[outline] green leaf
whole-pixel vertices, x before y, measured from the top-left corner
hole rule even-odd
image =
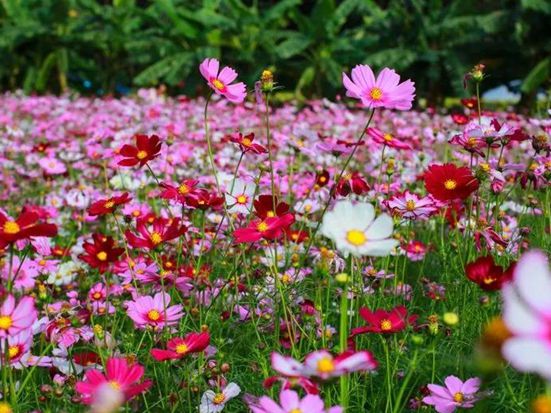
[[[547,57],[538,63],[528,74],[523,81],[521,87],[521,91],[525,93],[529,93],[534,91],[546,81],[550,78],[551,74],[551,57]]]
[[[278,57],[283,59],[287,59],[294,56],[299,54],[307,48],[311,44],[311,40],[305,36],[300,34],[297,34],[290,38],[289,38],[276,46],[275,51]]]

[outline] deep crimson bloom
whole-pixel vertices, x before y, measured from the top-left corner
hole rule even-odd
[[[468,279],[477,284],[485,291],[495,291],[501,289],[505,283],[511,280],[514,266],[514,263],[506,271],[502,266],[496,265],[492,256],[483,256],[472,262],[467,264],[465,268],[466,275]]]
[[[294,221],[294,214],[288,213],[282,216],[268,217],[262,220],[252,220],[246,228],[242,228],[234,230],[234,235],[236,243],[251,242],[255,242],[261,239],[273,240],[279,238],[287,227],[288,228]]]
[[[464,125],[468,123],[469,119],[469,117],[464,114],[460,113],[455,113],[451,115],[453,120],[455,124],[460,125]]]
[[[254,201],[253,204],[256,216],[262,219],[278,216],[282,216],[288,213],[289,209],[289,205],[283,202],[279,202],[277,196],[273,199],[272,195],[260,195],[257,200]],[[276,207],[274,212],[274,203]]]
[[[140,167],[144,166],[148,162],[156,158],[160,154],[161,146],[160,138],[156,135],[149,136],[141,134],[135,134],[136,146],[124,144],[119,153],[126,158],[118,162],[119,165],[124,166],[133,166],[139,163]]]
[[[139,236],[128,230],[124,233],[131,246],[135,248],[142,248],[153,249],[162,243],[172,240],[184,234],[188,229],[184,226],[180,226],[180,218],[166,219],[161,217],[157,217],[150,220],[149,217],[144,217],[137,220],[136,228],[140,236]]]
[[[473,192],[477,190],[479,186],[479,182],[472,174],[469,168],[465,167],[458,167],[453,164],[449,164],[438,165],[434,164],[430,165],[424,175],[424,180],[427,191],[437,199],[441,201],[448,201],[458,199],[465,199]]]
[[[120,391],[126,401],[131,399],[150,388],[152,384],[151,380],[146,380],[141,383],[139,382],[144,374],[144,367],[139,364],[131,364],[124,358],[109,358],[106,363],[105,374],[95,369],[86,371],[85,376],[85,380],[77,382],[75,386],[75,390],[80,393],[84,404],[92,404],[105,386],[109,386],[112,391]]]
[[[336,187],[335,192],[342,196],[347,196],[352,192],[358,195],[364,194],[369,191],[370,187],[361,175],[357,171],[349,174],[344,175],[339,181]]]
[[[127,192],[126,192],[119,196],[115,196],[107,199],[102,199],[93,203],[87,210],[90,216],[97,216],[112,213],[116,210],[118,206],[123,205],[130,202],[132,199]]]
[[[324,169],[316,174],[315,187],[320,188],[325,187],[329,182],[329,180],[330,176],[328,171]]]
[[[469,109],[475,109],[473,108],[477,107],[477,102],[478,102],[476,97],[471,97],[473,98],[465,98],[461,99],[461,104],[465,107]]]
[[[368,128],[366,131],[368,135],[372,138],[373,141],[379,144],[385,145],[397,149],[411,149],[411,146],[393,135],[389,133],[386,134],[375,128]]]
[[[112,237],[97,233],[92,235],[93,243],[86,242],[82,245],[86,253],[79,255],[79,259],[85,262],[93,268],[97,268],[101,274],[108,270],[110,264],[118,260],[119,256],[124,252],[124,248],[116,248],[114,240]]]
[[[189,196],[187,200],[187,204],[189,207],[204,210],[210,209],[217,210],[223,207],[224,201],[224,197],[220,196],[214,192],[210,192],[205,189],[199,189]]]
[[[373,312],[364,307],[359,310],[359,315],[367,322],[367,326],[352,329],[351,335],[353,336],[364,333],[376,333],[389,334],[399,332],[405,329],[409,325],[414,324],[417,317],[415,314],[408,317],[407,309],[403,306],[398,306],[389,311],[378,309]]]
[[[0,212],[0,248],[17,241],[31,237],[53,237],[57,235],[57,226],[53,224],[42,223],[38,223],[39,216],[36,212],[32,212],[24,209],[17,219],[13,220]]]
[[[285,231],[286,233],[286,237],[293,242],[297,243],[301,243],[305,240],[308,239],[308,232],[301,230],[293,230],[289,229]]]
[[[253,142],[255,137],[254,132],[244,136],[242,133],[235,133],[228,136],[228,138],[230,141],[238,144],[243,153],[250,152],[257,154],[262,154],[268,152],[267,148],[262,145]]]
[[[177,187],[166,183],[161,183],[160,186],[164,189],[159,196],[164,199],[168,199],[177,201],[183,205],[187,203],[190,198],[194,196],[196,189],[197,184],[198,186],[198,180],[186,179],[181,182]]]
[[[197,333],[193,332],[188,334],[183,338],[177,337],[168,341],[167,346],[167,350],[153,348],[150,353],[155,360],[160,361],[180,359],[191,353],[195,353],[202,352],[210,344],[210,336],[208,332]]]

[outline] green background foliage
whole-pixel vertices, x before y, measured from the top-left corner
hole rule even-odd
[[[0,50],[3,60],[0,70],[0,87],[5,90],[22,88],[25,92],[58,93],[70,88],[85,93],[124,93],[137,87],[166,85],[171,93],[196,94],[204,87],[196,67],[204,57],[216,57],[239,70],[241,79],[251,88],[265,67],[274,70],[277,80],[291,97],[333,96],[342,92],[341,73],[359,63],[367,63],[378,69],[389,65],[417,82],[418,97],[427,98],[429,103],[441,103],[444,96],[463,96],[462,75],[477,63],[485,63],[491,76],[484,82],[485,89],[516,79],[522,79],[523,103],[530,103],[537,89],[548,85],[551,69],[550,57],[551,47],[547,26],[551,13],[551,3],[546,0],[361,0],[272,1],[212,0],[103,1],[87,0],[1,0],[0,19]]]

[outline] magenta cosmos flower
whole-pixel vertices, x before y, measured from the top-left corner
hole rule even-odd
[[[306,395],[304,398],[300,399],[298,393],[292,390],[282,390],[279,399],[279,404],[267,396],[263,396],[257,400],[252,400],[248,403],[250,408],[253,413],[292,413],[296,412],[313,413],[341,413],[343,409],[339,406],[337,406],[326,409],[323,400],[317,395]]]
[[[177,305],[169,306],[171,298],[168,294],[161,292],[153,296],[142,296],[137,298],[133,301],[127,301],[127,314],[134,322],[137,328],[144,329],[150,327],[157,330],[166,326],[175,325],[183,315],[182,309],[182,305]]]
[[[502,290],[504,303],[503,318],[507,327],[512,334],[511,338],[507,339],[502,348],[502,354],[517,370],[536,373],[551,381],[551,271],[549,271],[547,257],[539,251],[531,251],[524,254],[517,264],[513,272],[512,281],[504,286]]]
[[[125,358],[109,358],[106,363],[105,374],[97,370],[88,370],[85,374],[85,380],[77,382],[74,389],[81,394],[83,403],[90,404],[97,402],[97,399],[105,388],[115,392],[119,392],[123,395],[125,402],[147,390],[152,384],[151,380],[147,380],[140,383],[141,378],[144,374],[144,367],[139,364],[129,364]]]
[[[17,305],[14,296],[9,294],[0,308],[0,338],[3,338],[14,335],[26,329],[31,327],[37,316],[33,298],[29,297],[23,297]]]
[[[372,70],[368,65],[357,65],[352,70],[351,74],[352,80],[343,72],[343,84],[347,91],[346,95],[353,98],[361,100],[362,104],[369,108],[376,108],[381,107],[389,109],[407,110],[411,109],[415,93],[414,83],[409,79],[404,82],[400,83],[400,76],[393,70],[385,67],[379,74],[376,79]]]
[[[427,385],[430,392],[429,396],[424,397],[423,402],[434,407],[438,413],[452,413],[458,408],[470,408],[474,407],[474,403],[478,400],[477,393],[480,386],[480,379],[476,378],[471,378],[463,382],[458,378],[454,376],[448,376],[445,380],[445,387],[439,385],[431,384]]]
[[[241,82],[233,84],[232,83],[237,77],[237,72],[228,66],[219,71],[219,60],[212,58],[207,58],[200,64],[199,68],[201,75],[207,80],[208,84],[217,94],[225,97],[230,101],[234,103],[240,103],[245,99],[246,95],[245,84]]]

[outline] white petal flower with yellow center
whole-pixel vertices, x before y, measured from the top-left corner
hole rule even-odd
[[[388,255],[400,243],[391,237],[393,232],[393,220],[388,214],[382,214],[375,218],[375,209],[370,203],[353,203],[349,201],[338,201],[332,211],[325,214],[321,228],[321,233],[332,240],[336,244],[336,248],[345,256],[351,254],[355,256],[384,256]]]

